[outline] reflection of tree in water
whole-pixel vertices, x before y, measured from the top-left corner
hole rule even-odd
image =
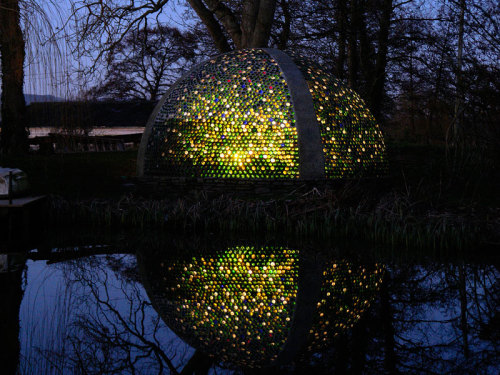
[[[386,374],[497,374],[500,367],[499,320],[500,293],[499,272],[494,266],[482,265],[431,265],[419,266],[399,264],[387,267],[377,301],[350,330],[339,336],[332,343],[330,349],[313,355],[300,355],[295,359],[297,368],[311,373]]]
[[[15,375],[17,370],[19,355],[19,309],[23,294],[23,274],[25,259],[22,255],[16,254],[0,254],[0,354],[0,363],[2,367],[2,374],[9,375]]]
[[[498,338],[500,329],[498,320],[500,303],[499,274],[494,266],[482,265],[427,265],[399,267],[392,274],[392,279],[387,286],[389,292],[387,304],[391,306],[393,316],[385,317],[393,327],[395,345],[390,368],[397,368],[403,371],[414,371],[443,374],[454,373],[489,374],[498,370],[500,349]]]
[[[233,346],[242,351],[242,334],[253,340],[259,329],[243,331],[243,323],[268,323],[265,319],[252,320],[249,316],[238,315],[240,324],[236,327],[235,312],[244,307],[266,317],[268,312],[282,318],[283,323],[293,325],[294,314],[287,322],[284,306],[277,303],[278,289],[288,292],[280,294],[292,304],[299,298],[300,283],[284,285],[291,280],[298,283],[299,271],[289,258],[297,255],[292,251],[285,257],[285,248],[280,248],[273,259],[269,258],[257,264],[243,260],[242,255],[252,256],[247,247],[225,251],[225,259],[209,255],[201,257],[167,258],[146,252],[141,255],[141,276],[158,312],[153,309],[140,283],[134,256],[92,257],[59,265],[75,290],[73,322],[66,338],[67,346],[63,354],[70,373],[207,373],[210,368],[220,371],[226,361],[236,361],[234,355],[227,352]],[[427,264],[417,266],[399,264],[385,267],[383,282],[377,285],[380,275],[373,279],[375,268],[342,261],[324,261],[320,284],[309,278],[310,283],[321,286],[316,295],[310,287],[307,294],[320,303],[313,308],[312,331],[307,331],[309,347],[292,355],[291,361],[266,370],[274,372],[376,374],[404,373],[455,374],[495,374],[499,364],[499,272],[494,266],[482,265]],[[238,287],[225,296],[215,287],[229,270],[231,283]],[[158,313],[182,337],[197,349],[195,353],[173,335],[160,319]],[[227,332],[222,328],[213,336],[208,330],[220,319],[226,319]],[[248,271],[252,271],[251,277],[263,285],[259,291],[248,284]],[[206,315],[215,300],[221,308],[208,320]],[[222,346],[219,340],[226,340],[226,358],[214,355]],[[240,371],[248,373],[265,371],[257,366],[253,371],[242,364]],[[244,350],[260,350],[259,346],[245,341]],[[344,293],[344,289],[360,283],[362,288],[350,288],[356,293]],[[184,319],[188,326],[183,331],[177,319]],[[261,338],[261,343],[270,345],[274,340]],[[274,272],[273,283],[269,283],[269,271]],[[278,337],[279,324],[272,328]],[[276,290],[264,290],[267,283]],[[191,327],[196,320],[196,331]],[[254,249],[254,255],[263,255]],[[207,338],[208,344],[199,343]],[[290,337],[282,335],[285,342]],[[158,294],[158,286],[164,289]],[[250,357],[242,357],[248,362]]]
[[[186,356],[190,350],[177,341],[155,312],[148,301],[140,284],[136,282],[135,258],[129,255],[115,256],[92,257],[69,262],[60,265],[65,275],[66,281],[70,283],[75,296],[73,317],[66,338],[64,351],[51,353],[53,361],[64,362],[65,371],[84,374],[95,374],[176,373],[178,368],[186,362]],[[62,356],[66,357],[64,361],[60,360]]]

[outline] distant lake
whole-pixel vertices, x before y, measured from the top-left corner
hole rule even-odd
[[[144,131],[144,127],[114,127],[110,128],[106,127],[94,128],[88,135],[94,136],[117,135],[121,135],[141,133]],[[30,133],[29,137],[32,138],[40,136],[46,136],[52,132],[57,132],[57,129],[52,128],[48,127],[36,127],[34,128],[30,128]]]

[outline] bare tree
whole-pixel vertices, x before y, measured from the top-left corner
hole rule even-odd
[[[195,52],[197,45],[197,35],[191,32],[182,32],[175,28],[161,25],[156,27],[130,31],[124,40],[116,46],[114,53],[108,55],[108,61],[104,81],[90,90],[91,96],[101,98],[124,99],[138,99],[155,101],[167,89],[174,79],[178,78],[180,72],[191,65],[196,57]]]
[[[472,93],[470,88],[478,84],[471,77],[486,74],[494,76],[497,71],[500,52],[498,7],[495,1],[489,0],[398,0],[319,0],[315,1],[283,0],[180,0],[175,3],[176,9],[184,10],[184,27],[202,26],[211,39],[210,43],[221,53],[240,48],[269,46],[298,50],[314,59],[358,91],[379,121],[410,124],[412,134],[426,132],[425,138],[442,141],[445,137],[446,125],[455,124],[466,132],[475,129],[495,128],[498,116],[497,106],[491,103],[491,88],[496,88],[496,81]],[[76,51],[94,61],[106,61],[108,54],[121,44],[132,30],[137,31],[153,25],[159,25],[174,5],[166,0],[139,0],[130,2],[75,0],[74,9]],[[462,50],[459,60],[457,50]]]
[[[190,366],[190,351],[186,345],[179,345],[179,340],[171,333],[148,301],[143,289],[138,280],[136,264],[132,256],[122,254],[82,258],[67,261],[58,265],[64,275],[66,287],[71,291],[73,299],[71,313],[63,343],[60,348],[50,349],[42,349],[45,358],[53,364],[59,364],[58,371],[62,373],[108,374],[134,374],[138,373],[179,374],[191,373],[196,367]],[[74,248],[66,252],[78,256],[81,249]],[[104,248],[94,249],[88,251],[106,252],[112,250]],[[194,353],[192,358],[200,358]]]
[[[150,22],[158,23],[158,18],[165,10],[168,0],[152,0],[134,1],[125,3],[106,0],[97,2],[88,0],[78,0],[73,5],[73,12],[75,23],[76,48],[82,56],[92,57],[93,61],[99,61],[124,41],[127,35],[133,30],[139,31],[148,27]],[[210,34],[217,49],[221,52],[227,52],[234,48],[238,49],[252,47],[266,47],[269,43],[276,7],[277,0],[254,0],[232,1],[204,0],[187,0],[188,4],[195,12]]]

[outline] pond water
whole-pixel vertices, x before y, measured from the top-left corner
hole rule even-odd
[[[352,249],[280,241],[262,242],[242,240],[191,240],[127,245],[120,244],[52,247],[0,255],[0,290],[3,300],[0,312],[2,374],[71,374],[268,373],[447,374],[498,374],[500,344],[500,275],[497,262],[423,257],[412,260],[372,251],[369,247]]]

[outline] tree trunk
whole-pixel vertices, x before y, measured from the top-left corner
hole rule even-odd
[[[291,18],[292,18],[287,0],[280,0],[280,4],[283,14],[284,19],[282,32],[280,33],[278,45],[278,49],[285,50],[287,46],[290,36],[291,28]]]
[[[0,273],[0,297],[2,302],[0,305],[0,332],[2,332],[2,339],[0,342],[0,359],[2,366],[2,374],[11,375],[18,374],[19,350],[20,352],[19,333],[20,328],[19,317],[19,312],[23,294],[23,271],[24,267],[21,262],[16,262],[15,266],[17,269]],[[10,257],[23,257],[18,254],[14,255],[2,255],[0,259],[0,266],[9,267]]]
[[[211,36],[214,41],[216,47],[221,53],[228,52],[232,49],[231,48],[221,26],[217,21],[212,12],[208,10],[201,0],[187,0],[190,5],[207,28]]]
[[[251,45],[253,37],[253,32],[255,28],[259,11],[259,1],[249,0],[245,0],[242,7],[241,24],[241,29],[242,33],[241,42],[242,45]]]
[[[350,88],[357,89],[358,64],[357,43],[357,33],[358,27],[357,23],[358,17],[358,0],[351,0],[350,5],[350,22],[348,44],[348,84]]]
[[[209,370],[212,365],[212,361],[207,355],[197,349],[188,362],[184,367],[180,373],[180,375],[189,375],[193,374],[198,375],[208,374]]]
[[[413,52],[411,49],[409,59],[409,72],[410,76],[409,89],[409,98],[410,122],[412,137],[416,138],[415,112],[415,105],[414,100],[415,102],[414,85],[414,73]],[[413,43],[413,35],[411,35],[412,39],[412,45]]]
[[[28,132],[26,126],[26,106],[23,92],[25,47],[24,40],[20,24],[20,13],[19,0],[0,0],[0,48],[2,72],[2,86],[1,103],[2,125],[0,137],[0,151],[5,154],[19,154],[28,152]]]
[[[357,24],[359,36],[359,50],[360,68],[365,83],[373,79],[373,64],[371,60],[371,56],[375,53],[372,53],[372,46],[369,40],[366,25],[366,11],[367,5],[366,1],[358,0],[358,15]],[[364,91],[366,92],[366,88]]]
[[[366,315],[358,321],[352,330],[352,337],[351,339],[352,343],[350,348],[351,356],[351,367],[350,371],[352,375],[359,375],[364,373],[363,369],[364,370],[366,359],[368,340],[369,335],[367,331],[367,317]]]
[[[341,334],[335,341],[334,359],[335,367],[335,375],[343,375],[348,374],[348,363],[350,351],[349,352],[348,342],[347,338],[345,334]]]
[[[380,28],[378,40],[378,48],[375,69],[374,79],[369,97],[369,102],[371,105],[371,109],[375,117],[380,118],[382,103],[384,96],[384,89],[386,76],[387,56],[388,50],[389,32],[391,24],[391,20],[393,9],[393,0],[384,0],[383,4],[382,15],[380,23]]]
[[[395,331],[393,323],[394,319],[391,303],[391,297],[389,293],[389,288],[391,281],[389,273],[387,272],[382,283],[380,292],[381,308],[381,316],[384,335],[384,366],[387,374],[397,374],[398,372],[396,366],[397,357],[396,354]]]
[[[469,344],[468,337],[468,320],[467,322],[468,315],[467,298],[466,279],[466,272],[465,265],[460,265],[458,270],[459,278],[459,282],[460,308],[460,327],[462,334],[462,342],[464,354],[465,358],[469,358],[470,354]]]
[[[436,74],[436,78],[434,82],[433,91],[430,103],[430,111],[427,128],[427,143],[430,143],[431,133],[436,134],[436,132],[434,129],[434,118],[440,115],[438,112],[440,110],[439,101],[440,96],[443,85],[443,79],[445,63],[446,48],[445,48],[448,38],[448,34],[447,32],[440,51],[439,60],[439,67]],[[437,133],[441,135],[441,132]]]
[[[347,7],[346,0],[339,0],[338,3],[337,15],[338,35],[338,55],[336,63],[336,74],[339,79],[344,79],[345,73],[346,47],[346,41],[347,37],[346,33],[347,25]]]
[[[259,9],[258,15],[253,33],[253,36],[251,45],[243,46],[243,48],[252,47],[267,47],[268,45],[271,32],[272,23],[273,23],[276,6],[276,0],[260,0]],[[257,2],[259,0],[252,0]]]
[[[463,45],[464,23],[464,17],[466,5],[465,0],[460,0],[459,30],[458,32],[457,63],[456,86],[456,93],[454,113],[453,132],[453,143],[457,144],[462,135],[462,125],[463,99],[462,66]]]
[[[216,44],[220,52],[228,52],[231,48],[228,40],[225,35],[228,35],[232,40],[236,49],[250,48],[255,47],[268,47],[272,24],[273,23],[277,0],[245,0],[242,8],[241,21],[223,1],[215,0],[188,0],[190,5],[198,15],[209,31]]]

